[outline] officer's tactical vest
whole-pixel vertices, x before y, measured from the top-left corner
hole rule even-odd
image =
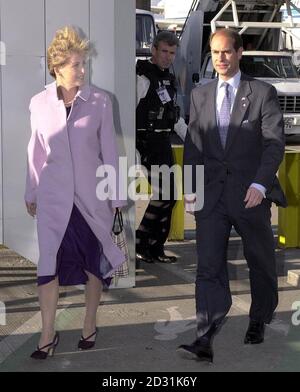
[[[173,129],[175,122],[175,105],[174,101],[176,96],[175,79],[174,75],[169,72],[169,70],[162,70],[157,66],[146,60],[138,60],[137,65],[137,74],[141,76],[144,75],[150,80],[150,86],[145,98],[141,99],[137,107],[136,114],[136,129],[149,129],[149,123],[155,129]],[[158,96],[157,89],[163,86],[165,86],[169,94],[171,101],[167,103],[163,104]],[[157,112],[155,117],[153,112]],[[152,117],[156,118],[154,121]]]

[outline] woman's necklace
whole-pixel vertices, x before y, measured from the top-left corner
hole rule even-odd
[[[73,103],[75,99],[75,96],[71,101],[67,102],[64,102],[64,105],[67,107],[71,106]]]
[[[72,105],[76,97],[76,93],[75,95],[72,100],[71,100],[67,102],[64,101],[64,97],[63,94],[61,90],[61,88],[58,89],[58,94],[62,99],[64,103],[65,107],[68,107]]]
[[[76,95],[75,95],[72,100],[71,100],[67,102],[64,101],[64,105],[67,107],[72,105],[76,98]]]

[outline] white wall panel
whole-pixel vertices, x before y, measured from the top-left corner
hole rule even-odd
[[[68,25],[79,28],[86,37],[89,38],[89,0],[46,0],[45,3],[46,10],[45,11],[46,35],[46,50],[52,40],[54,36],[56,31],[61,28]],[[53,82],[53,79],[47,72],[47,83]]]
[[[96,54],[91,63],[91,79],[94,84],[114,94],[115,88],[115,69],[116,65],[115,60],[115,1],[113,0],[108,1],[104,0],[90,0],[90,39],[95,48]],[[127,4],[129,0],[122,0]],[[113,29],[108,26],[114,26]]]
[[[1,111],[2,103],[2,94],[0,94],[0,243],[3,243],[3,211],[2,206],[3,208],[3,201],[2,192],[3,188],[2,169],[2,117],[2,109]],[[0,56],[0,60],[4,62],[0,64],[0,91],[2,91],[2,68],[4,65],[6,61],[6,56],[2,57],[3,56]],[[1,1],[0,4],[0,39],[2,47],[2,49],[6,49],[4,44],[1,40]]]
[[[25,56],[8,56],[6,66],[2,68],[2,142],[4,147],[2,151],[3,177],[3,206],[4,228],[4,243],[11,248],[35,262],[37,261],[37,245],[34,220],[25,212],[24,198],[26,163],[26,150],[31,131],[30,127],[29,108],[30,98],[35,94],[43,89],[45,77],[45,61],[43,57]]]
[[[10,55],[15,54],[22,55],[44,56],[44,0],[27,0],[23,1],[17,0],[1,0],[1,39],[6,45],[7,54]]]
[[[0,4],[1,34],[1,39],[6,48],[6,65],[1,67],[1,105],[2,127],[2,170],[3,176],[2,180],[3,208],[3,242],[10,247],[33,261],[37,261],[37,246],[35,222],[26,213],[24,205],[24,191],[26,167],[26,149],[30,135],[29,113],[28,109],[30,97],[42,89],[45,82],[45,61],[44,56],[45,50],[44,1],[36,0],[19,1],[15,0],[2,0]]]

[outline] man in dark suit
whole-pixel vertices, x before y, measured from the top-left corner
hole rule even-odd
[[[245,257],[249,266],[252,302],[250,312],[250,323],[244,340],[244,344],[256,344],[264,342],[264,325],[271,322],[278,300],[278,293],[275,257],[274,241],[271,225],[271,205],[272,201],[281,206],[286,206],[285,197],[280,187],[276,173],[283,158],[285,142],[283,128],[283,120],[275,88],[269,84],[250,78],[239,71],[239,62],[242,56],[242,39],[234,30],[222,29],[213,34],[210,41],[213,64],[219,78],[211,83],[195,88],[191,96],[190,122],[184,148],[184,165],[190,165],[195,169],[196,165],[204,165],[204,208],[195,212],[198,262],[196,284],[197,338],[193,344],[179,346],[178,351],[182,356],[194,359],[213,361],[212,340],[222,323],[232,304],[227,268],[227,248],[232,225],[242,239]],[[188,202],[195,203],[196,197],[189,195]],[[198,178],[193,178],[194,187]]]

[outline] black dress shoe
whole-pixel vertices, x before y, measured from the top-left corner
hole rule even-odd
[[[213,363],[213,352],[212,347],[209,342],[205,343],[200,340],[202,339],[199,339],[190,345],[180,345],[177,349],[177,351],[182,358],[188,359],[192,359],[198,361],[206,361],[212,363]]]
[[[250,320],[249,326],[245,336],[244,343],[247,344],[259,344],[263,342],[264,340],[265,323],[253,320]]]
[[[173,256],[168,256],[164,253],[161,253],[163,254],[153,256],[153,257],[155,260],[156,261],[164,263],[173,263],[177,261],[177,257]]]
[[[216,335],[219,331],[222,325],[224,324],[225,320],[220,321],[222,322],[214,322],[210,328],[205,334],[190,345],[182,345],[178,347],[177,351],[182,358],[189,359],[193,359],[199,361],[207,361],[213,364],[213,350],[212,346],[213,340]]]
[[[141,261],[149,263],[154,263],[154,259],[150,253],[148,252],[150,251],[146,251],[142,253],[138,252],[136,252],[136,260],[138,264]]]

